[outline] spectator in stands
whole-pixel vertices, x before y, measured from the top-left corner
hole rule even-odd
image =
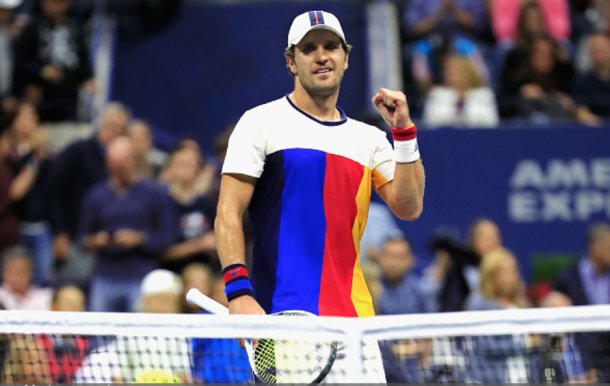
[[[536,344],[530,350],[530,367],[537,367],[530,369],[530,374],[535,374],[539,377],[531,382],[540,383],[547,382],[550,378],[556,383],[589,383],[584,369],[580,352],[576,343],[574,334],[556,334],[551,335],[535,335],[531,341]],[[566,296],[558,292],[551,292],[541,301],[541,307],[569,307],[573,305],[570,299]],[[554,370],[550,374],[546,369],[550,369]]]
[[[490,128],[498,125],[499,119],[494,93],[483,81],[477,73],[472,63],[466,56],[452,55],[445,60],[444,71],[444,86],[434,86],[427,95],[424,108],[423,119],[426,125],[431,127],[448,126],[459,127]]]
[[[474,221],[469,230],[467,242],[469,248],[470,248],[481,257],[486,255],[493,250],[502,247],[502,239],[499,227],[492,221],[486,218],[482,218]]]
[[[610,117],[610,38],[602,34],[596,34],[588,37],[588,43],[590,60],[592,64],[592,70],[584,74],[577,76],[573,86],[573,93],[578,103],[576,115],[577,119],[585,124],[596,125],[601,125],[601,119]]]
[[[486,254],[483,258],[480,269],[481,275],[481,291],[470,295],[467,301],[466,309],[475,311],[496,310],[525,307],[524,285],[520,276],[517,261],[513,254],[501,247]],[[521,365],[509,362],[510,357],[520,357],[527,353],[524,340],[521,336],[503,335],[499,336],[478,336],[473,338],[473,345],[468,364],[468,374],[472,381],[479,383],[495,383],[528,382],[528,377],[519,377],[520,374],[527,374],[525,363]]]
[[[47,362],[48,370],[53,383],[72,383],[74,376],[83,363],[89,350],[89,341],[86,336],[74,335],[64,335],[54,334],[52,335],[40,335],[40,342],[47,355]],[[85,301],[85,296],[80,288],[68,285],[56,289],[54,292],[51,309],[53,311],[78,312],[83,312],[86,310]]]
[[[19,246],[7,249],[2,255],[2,285],[0,288],[0,303],[8,310],[50,310],[53,291],[48,288],[38,288],[32,284],[33,271],[31,254],[26,248]]]
[[[153,146],[153,141],[149,125],[143,121],[134,121],[129,127],[128,133],[133,145],[136,171],[136,175],[138,179],[149,178],[154,179],[159,174],[159,170],[153,166],[149,159],[150,152]]]
[[[11,163],[12,170],[15,177],[11,185],[10,194],[15,206],[15,210],[20,218],[20,231],[23,245],[32,251],[34,259],[34,283],[40,286],[45,286],[49,284],[53,267],[52,236],[48,221],[47,201],[48,197],[46,189],[51,170],[51,160],[46,148],[48,139],[48,132],[40,127],[38,113],[33,105],[25,103],[19,107],[12,124],[11,131],[12,146]]]
[[[50,199],[51,223],[54,233],[54,252],[56,260],[65,264],[60,276],[64,280],[81,284],[87,284],[93,268],[93,256],[84,252],[77,243],[73,245],[76,236],[83,200],[88,190],[97,183],[107,178],[107,174],[104,156],[107,147],[111,141],[120,136],[125,134],[131,114],[122,104],[112,103],[107,107],[102,116],[99,128],[95,136],[69,145],[55,160],[50,181]]]
[[[414,78],[419,82],[421,90],[426,92],[432,84],[441,83],[442,61],[445,55],[452,52],[470,57],[476,64],[476,68],[480,75],[487,79],[488,75],[481,53],[476,43],[480,33],[484,26],[486,14],[486,7],[485,0],[412,0],[406,3],[403,20],[410,39],[417,40],[412,49]]]
[[[430,303],[424,296],[419,278],[413,273],[414,259],[409,242],[401,231],[395,229],[385,243],[378,262],[381,269],[381,290],[376,303],[376,310],[379,315],[411,314],[431,312]],[[418,370],[418,357],[425,344],[414,340],[398,340],[400,341],[386,342],[381,348],[386,352],[384,364],[388,370],[400,370],[399,374],[393,374],[392,378],[400,379],[400,376],[404,377],[403,382],[422,382]],[[392,358],[387,358],[389,353]]]
[[[518,264],[514,255],[505,249],[499,248],[491,251],[484,255],[480,268],[481,281],[480,284],[480,292],[473,293],[468,297],[466,308],[468,310],[493,310],[525,307],[526,303],[524,295],[524,285],[520,277]]]
[[[595,223],[589,227],[587,236],[588,246],[588,255],[579,260],[578,264],[567,269],[559,275],[554,285],[554,290],[567,296],[575,306],[590,305],[605,305],[610,304],[610,224],[604,223]],[[610,381],[610,371],[605,360],[610,354],[610,335],[606,333],[595,334],[581,334],[575,338],[583,356],[583,363],[588,374],[595,372],[599,383],[606,383]]]
[[[575,107],[573,101],[567,94],[570,89],[574,73],[573,67],[565,50],[560,47],[556,42],[546,36],[539,36],[532,41],[527,62],[517,67],[506,67],[504,70],[502,90],[507,97],[511,97],[516,103],[516,111],[518,116],[531,119],[535,122],[541,119],[547,121],[553,119],[566,119],[571,117]]]
[[[200,168],[199,173],[195,182],[194,189],[199,196],[208,196],[214,205],[214,207],[217,203],[220,186],[220,168],[206,163],[204,155],[198,143],[192,139],[187,138],[179,141],[172,151],[172,154],[182,150],[188,149],[198,153],[200,159],[202,164]],[[172,177],[170,169],[171,164],[169,162],[162,172],[159,179],[161,183],[170,184]]]
[[[118,352],[122,372],[122,376],[125,381],[139,383],[188,383],[192,382],[189,349],[189,340],[184,338],[147,337],[127,336],[118,338]],[[150,272],[144,277],[141,283],[141,299],[142,312],[155,313],[179,313],[181,309],[182,284],[179,276],[167,270],[158,269]]]
[[[381,315],[424,313],[429,312],[429,302],[424,298],[421,288],[419,278],[410,271],[414,265],[414,259],[409,242],[399,230],[395,230],[392,236],[386,242],[379,260],[382,273],[381,281],[383,285],[383,289],[378,301],[378,310]]]
[[[26,334],[10,334],[8,338],[8,349],[4,361],[3,371],[0,374],[0,382],[5,383],[36,384],[49,384],[53,382],[45,365],[48,361],[46,353],[34,336]]]
[[[15,43],[15,81],[18,94],[27,100],[38,105],[44,121],[59,121],[75,119],[77,102],[80,88],[84,85],[89,92],[93,92],[95,88],[84,32],[76,19],[69,15],[70,0],[41,0],[39,4],[41,12],[39,19],[34,16]]]
[[[184,267],[193,262],[199,262],[208,264],[217,271],[221,270],[220,263],[216,254],[216,240],[213,228],[215,217],[215,207],[204,197],[199,194],[196,189],[196,184],[202,165],[199,153],[192,149],[186,148],[172,154],[169,161],[169,171],[171,175],[171,182],[169,188],[169,193],[178,216],[178,234],[174,245],[165,252],[162,259],[162,267],[180,273]]]
[[[195,288],[207,296],[212,296],[213,282],[214,278],[211,269],[205,264],[195,262],[188,265],[182,271],[182,279],[184,292],[182,298],[182,313],[201,313],[201,308],[193,304],[186,301],[186,294],[190,289]]]
[[[513,43],[521,44],[541,33],[547,33],[558,42],[564,42],[568,40],[571,30],[568,0],[527,0],[523,1],[507,0],[494,0],[490,2],[493,30],[499,43]]]
[[[174,241],[174,213],[168,196],[155,182],[147,180],[137,180],[135,174],[135,166],[132,143],[127,137],[121,137],[114,140],[108,147],[106,156],[109,178],[95,185],[88,193],[83,206],[80,228],[80,239],[85,249],[96,253],[97,261],[91,282],[90,297],[90,306],[93,311],[131,311],[139,296],[140,286],[143,277],[157,266],[161,255]]]
[[[7,248],[14,246],[19,244],[19,219],[13,207],[10,195],[10,189],[13,178],[13,175],[8,160],[10,152],[10,142],[8,134],[4,132],[0,128],[0,254]]]
[[[12,93],[13,73],[14,62],[13,59],[13,40],[16,35],[16,30],[11,21],[11,14],[12,10],[19,6],[20,0],[0,0],[0,124],[1,126],[6,117],[13,113],[15,107],[17,102]]]
[[[610,225],[606,223],[597,223],[590,226],[588,233],[588,255],[579,260],[578,264],[572,267],[567,269],[559,275],[554,285],[554,290],[564,294],[569,297],[573,304],[577,306],[584,305],[593,305],[610,304]]]
[[[423,288],[428,298],[434,299],[435,309],[441,312],[460,311],[464,309],[466,299],[472,294],[480,291],[480,278],[479,267],[482,257],[492,250],[502,246],[502,242],[499,229],[495,223],[488,219],[482,218],[474,221],[469,230],[468,234],[467,245],[463,246],[447,237],[435,238],[430,245],[436,256],[432,265],[425,271],[423,279]]]
[[[107,340],[100,346],[92,349],[83,362],[81,367],[77,369],[74,378],[74,383],[102,383],[106,384],[119,383],[125,383],[125,380],[122,378],[119,357],[117,350],[116,343],[113,336],[111,339]]]

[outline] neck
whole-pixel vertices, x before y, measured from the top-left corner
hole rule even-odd
[[[590,260],[593,266],[595,272],[599,275],[605,275],[608,271],[608,267],[604,264],[592,258]]]
[[[134,176],[127,181],[123,181],[115,178],[111,178],[111,183],[114,190],[121,193],[126,191],[130,187],[134,180]]]
[[[295,80],[295,91],[289,96],[291,100],[298,108],[321,121],[327,121],[327,122],[339,120],[341,119],[340,114],[336,108],[339,92],[338,88],[334,93],[327,97],[316,97],[307,92],[300,84],[298,80]]]
[[[192,188],[192,184],[181,182],[175,182],[170,185],[169,190],[171,196],[177,201],[183,204],[187,204],[192,201],[195,194]]]

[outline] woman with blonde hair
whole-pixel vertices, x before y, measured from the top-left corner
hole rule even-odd
[[[467,301],[467,310],[494,310],[512,308],[521,308],[527,306],[524,297],[524,285],[520,276],[517,260],[511,252],[503,248],[497,248],[484,255],[480,267],[480,274],[481,278],[480,287],[480,293],[475,293],[471,295]]]
[[[468,376],[471,381],[485,383],[525,383],[530,381],[524,357],[527,353],[525,336],[500,335],[498,336],[477,336],[472,339],[469,357]],[[482,260],[480,268],[481,281],[480,292],[471,294],[467,301],[467,310],[479,311],[518,308],[527,307],[524,298],[524,285],[520,276],[517,260],[511,252],[503,248],[496,248],[485,255]]]
[[[451,126],[458,127],[466,127],[487,128],[496,127],[499,122],[499,117],[496,104],[495,96],[492,89],[486,86],[484,81],[478,73],[472,61],[467,57],[459,55],[450,55],[445,60],[443,74],[445,84],[433,87],[427,96],[424,107],[423,118],[426,125],[433,127]]]

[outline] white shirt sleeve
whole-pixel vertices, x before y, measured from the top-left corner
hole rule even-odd
[[[377,135],[375,147],[373,153],[371,165],[372,179],[373,186],[377,191],[385,184],[393,180],[395,168],[394,151],[384,132],[379,132]]]
[[[266,156],[266,137],[263,133],[254,115],[251,111],[247,111],[241,118],[237,124],[230,138],[227,152],[222,171],[223,174],[233,173],[246,175],[259,178],[263,172]]]

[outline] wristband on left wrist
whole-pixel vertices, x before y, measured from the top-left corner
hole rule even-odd
[[[419,147],[417,140],[417,132],[416,127],[414,124],[408,128],[403,129],[391,128],[394,141],[395,159],[397,163],[411,163],[420,159]]]

